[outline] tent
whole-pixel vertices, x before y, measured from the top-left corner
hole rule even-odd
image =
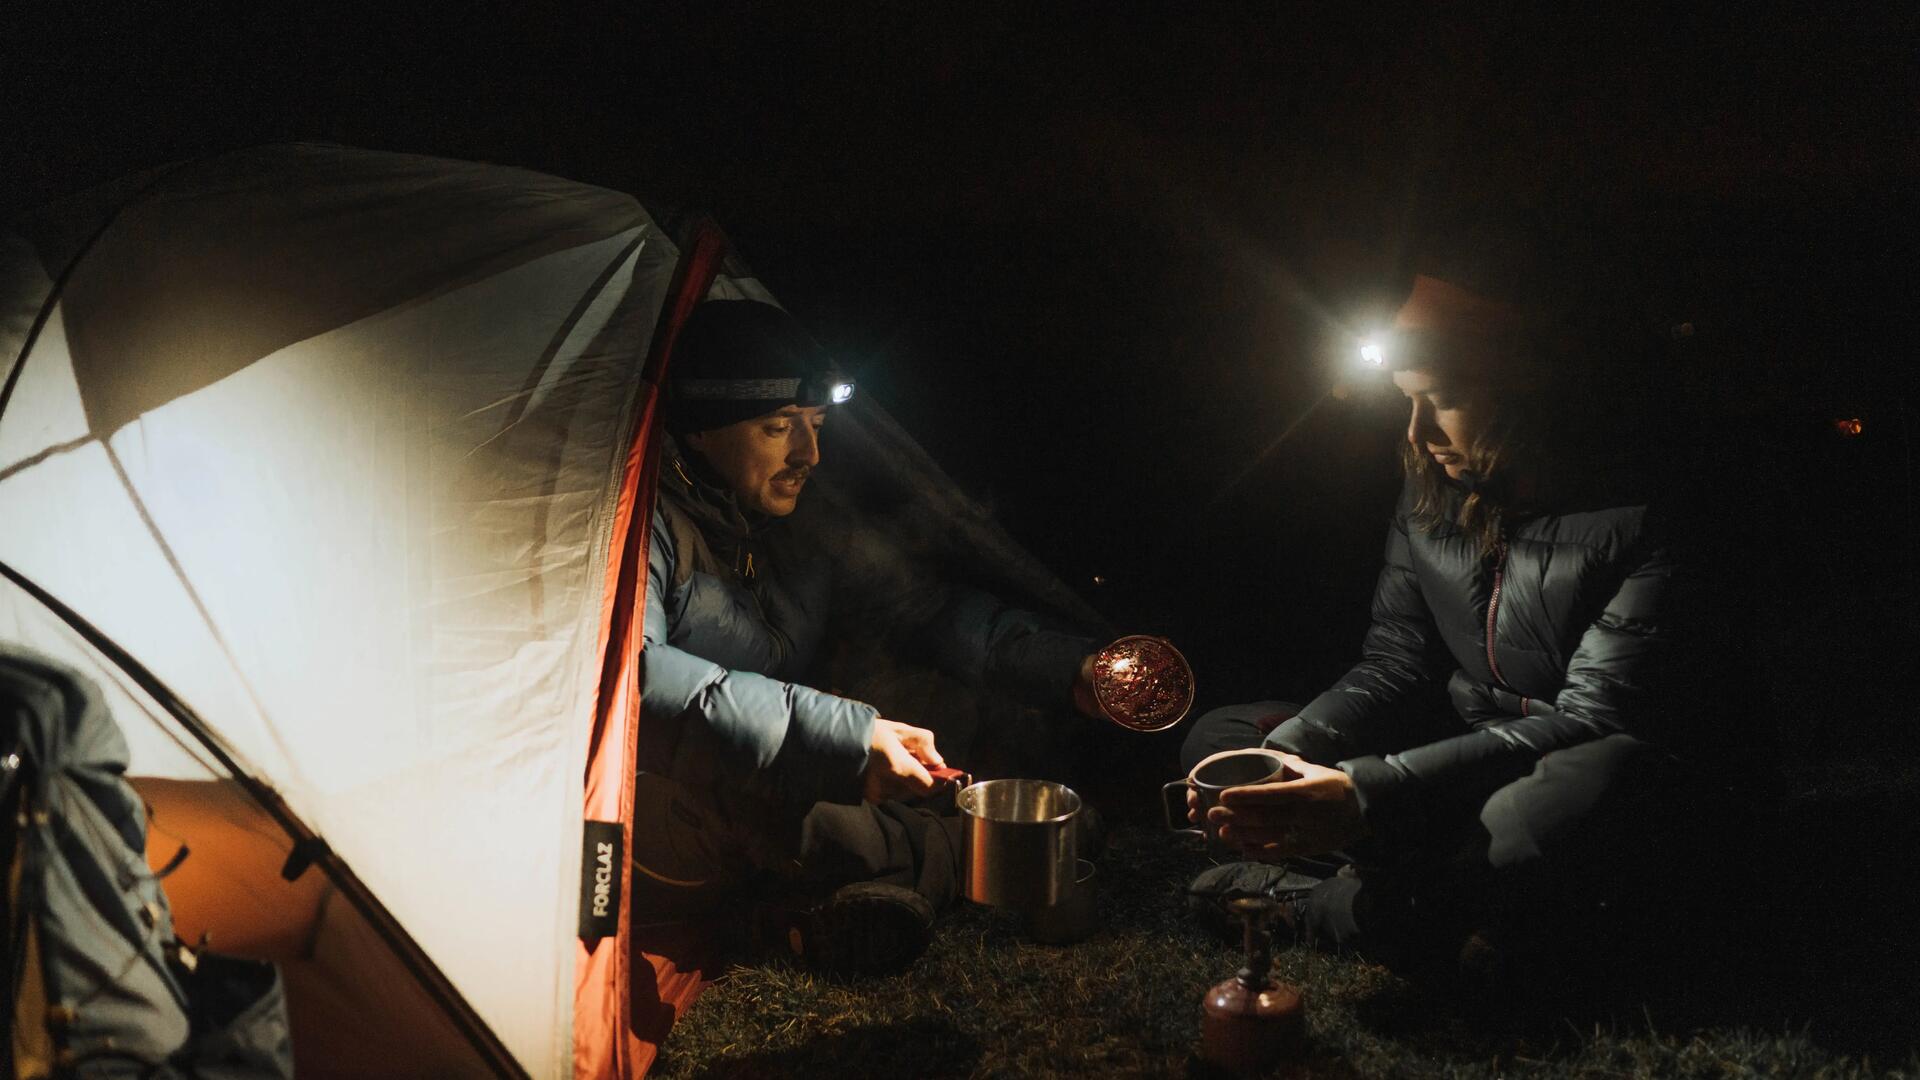
[[[192,160],[128,178],[33,213],[0,238],[0,636],[68,661],[102,684],[131,749],[131,775],[151,810],[150,862],[189,855],[166,883],[183,940],[281,963],[303,1076],[639,1076],[700,975],[637,948],[620,891],[632,829],[633,756],[655,389],[684,315],[702,296],[765,296],[708,223],[673,237],[631,196],[511,168],[317,145],[281,145]],[[1028,597],[1083,619],[1089,612],[953,487],[876,405],[862,401],[838,434],[886,481],[908,475],[915,499],[889,499],[957,548],[994,557],[1001,577]]]
[[[168,883],[183,938],[283,963],[305,1075],[632,1075],[645,1069],[652,1047],[635,1033],[627,920],[605,893],[609,852],[582,845],[630,830],[630,759],[637,714],[633,566],[643,563],[651,393],[645,362],[663,363],[676,321],[705,291],[750,287],[719,275],[722,248],[711,229],[683,254],[632,197],[519,170],[302,144],[244,151],[153,170],[38,212],[0,239],[0,635],[69,660],[107,688],[132,750],[132,774],[151,807],[156,861],[184,844],[192,853]]]

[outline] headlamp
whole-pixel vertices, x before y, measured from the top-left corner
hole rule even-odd
[[[795,395],[796,402],[804,407],[844,404],[854,396],[855,385],[852,379],[831,371],[815,372],[800,382]]]
[[[1392,330],[1375,334],[1360,340],[1356,347],[1359,366],[1369,372],[1394,372],[1415,369],[1457,366],[1470,368],[1478,366],[1493,356],[1509,351],[1514,347],[1512,338],[1439,334],[1429,330]]]
[[[716,401],[792,401],[803,407],[844,404],[854,396],[855,384],[852,379],[832,371],[819,371],[802,378],[796,377],[757,379],[685,379],[676,381],[675,388],[685,399]]]

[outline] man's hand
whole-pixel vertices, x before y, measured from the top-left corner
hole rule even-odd
[[[1221,793],[1220,805],[1209,811],[1209,819],[1219,826],[1222,840],[1237,847],[1250,857],[1271,862],[1290,856],[1318,856],[1340,849],[1368,834],[1351,778],[1340,770],[1317,765],[1291,754],[1284,754],[1285,764],[1298,778],[1228,789]]]
[[[1072,687],[1072,699],[1075,710],[1083,716],[1097,720],[1106,718],[1099,705],[1094,686],[1094,666],[1098,652],[1086,656],[1080,666]]]
[[[927,770],[927,766],[939,767],[945,763],[935,747],[935,738],[931,731],[876,717],[866,770],[863,777],[863,799],[875,803],[890,799],[909,798],[932,793],[938,786]]]

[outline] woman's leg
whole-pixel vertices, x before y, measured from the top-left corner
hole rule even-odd
[[[1354,867],[1316,889],[1305,916],[1312,935],[1320,945],[1365,952],[1392,965],[1447,964],[1470,933],[1478,931],[1513,940],[1577,943],[1604,933],[1604,923],[1617,917],[1628,885],[1662,877],[1650,863],[1684,853],[1687,814],[1676,812],[1685,793],[1668,756],[1629,735],[1614,735],[1545,755],[1529,774],[1496,790],[1475,812],[1459,813],[1437,806],[1418,845],[1396,844],[1393,837],[1375,837]]]
[[[1602,948],[1630,926],[1679,931],[1697,907],[1690,886],[1703,884],[1695,856],[1721,816],[1707,803],[1705,786],[1689,782],[1670,755],[1622,733],[1551,753],[1527,776],[1500,789],[1483,805],[1478,818],[1485,835],[1483,875],[1487,928],[1529,948]]]
[[[1497,790],[1480,809],[1479,820],[1486,833],[1486,865],[1496,871],[1523,869],[1537,864],[1564,865],[1573,870],[1614,865],[1644,848],[1674,824],[1669,815],[1652,812],[1660,805],[1678,806],[1680,782],[1668,756],[1630,735],[1617,734],[1546,754],[1528,775]]]

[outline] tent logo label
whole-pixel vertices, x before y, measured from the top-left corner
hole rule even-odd
[[[581,938],[590,943],[617,933],[621,883],[618,869],[622,864],[622,829],[618,822],[589,820],[584,823],[581,904],[579,925]]]
[[[593,914],[595,918],[603,918],[608,910],[612,873],[612,856],[613,844],[599,841],[596,845],[596,864],[594,881]]]

